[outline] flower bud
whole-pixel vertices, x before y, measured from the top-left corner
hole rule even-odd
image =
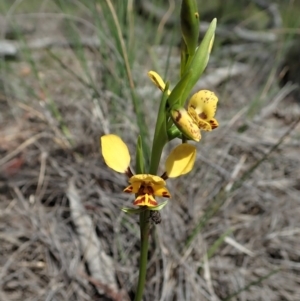
[[[183,38],[188,50],[188,55],[193,56],[198,45],[199,29],[199,14],[198,12],[196,0],[184,0],[182,1],[181,10],[181,26],[182,34]]]

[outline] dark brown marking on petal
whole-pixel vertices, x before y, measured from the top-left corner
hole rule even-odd
[[[153,195],[154,191],[152,187],[153,186],[147,186],[147,193]]]
[[[180,112],[177,110],[176,111],[178,114],[176,118],[175,119],[176,122],[178,123],[182,116]]]
[[[209,122],[211,126],[212,129],[214,129],[218,127],[218,125],[214,120],[210,120]]]
[[[162,196],[166,198],[170,198],[171,197],[169,193],[165,191],[162,193]]]
[[[141,204],[145,202],[145,196],[141,196],[137,198],[133,203],[133,204],[139,206],[137,205]]]
[[[149,198],[148,200],[149,204],[153,205],[154,206],[158,205],[157,204],[156,200],[154,199]]]
[[[142,184],[139,189],[137,194],[140,195],[141,195],[145,194],[144,189],[145,191],[145,186],[146,185]]]
[[[163,92],[164,92],[163,89],[156,78],[157,77],[155,77],[151,75],[151,79],[155,82],[156,86]]]
[[[133,186],[129,186],[127,187],[122,191],[128,193],[132,193],[133,189]]]
[[[203,112],[197,115],[199,116],[199,117],[203,119],[206,119],[207,117],[207,115]]]

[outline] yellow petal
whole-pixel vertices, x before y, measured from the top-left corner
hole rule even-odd
[[[111,135],[105,135],[101,137],[101,150],[106,164],[112,169],[116,171],[121,173],[125,173],[130,164],[130,156],[129,151],[126,145],[122,140],[121,138],[116,135],[109,134]]]
[[[192,145],[185,143],[178,146],[172,150],[166,161],[165,166],[165,167],[168,177],[172,178],[177,177],[181,175],[183,175],[191,171],[194,165],[195,160],[196,156],[196,148]]]
[[[161,185],[165,186],[166,184],[164,180],[161,177],[149,174],[138,174],[133,176],[129,179],[129,181],[132,185],[133,184],[138,182],[148,184],[152,183],[153,184]]]
[[[123,191],[123,192],[130,193],[136,193],[134,194],[138,193],[139,189],[141,185],[141,183],[137,182],[135,183],[133,183],[133,184],[126,187]]]
[[[148,74],[149,77],[154,84],[163,92],[165,89],[165,84],[163,80],[162,79],[159,74],[154,71],[149,71]],[[169,89],[168,91],[168,95],[170,95],[171,91]]]
[[[191,117],[193,120],[195,124],[197,124],[198,129],[204,130],[207,131],[211,131],[212,129],[212,125],[207,121],[199,117],[194,108],[190,106],[188,109],[188,112]]]
[[[207,121],[212,119],[215,115],[218,99],[214,93],[208,90],[201,90],[193,95],[189,101],[188,110],[190,107],[194,109],[199,118]]]
[[[142,195],[139,195],[135,200],[133,203],[134,205],[141,206],[153,207],[158,205],[158,204],[152,195],[146,194]]]
[[[201,134],[197,123],[195,123],[193,119],[187,111],[183,108],[178,108],[180,109],[175,109],[171,111],[171,116],[175,124],[180,131],[187,137],[195,141],[199,142],[201,138]]]
[[[154,194],[154,195],[163,197],[168,198],[172,197],[171,196],[169,191],[165,186],[161,185],[155,185],[153,186]]]

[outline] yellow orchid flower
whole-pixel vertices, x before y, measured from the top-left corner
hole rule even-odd
[[[133,203],[134,205],[141,206],[154,207],[158,205],[157,201],[155,200],[154,196],[168,198],[172,197],[169,191],[166,187],[165,179],[170,178],[178,177],[187,173],[193,168],[196,156],[196,148],[192,145],[184,143],[174,148],[171,152],[166,161],[165,168],[166,171],[162,177],[156,175],[146,174],[141,174],[133,175],[130,169],[130,157],[128,148],[121,138],[112,134],[101,136],[101,150],[106,164],[112,169],[118,172],[126,174],[129,178],[129,185],[124,190],[124,192],[136,194],[136,198]]]
[[[148,174],[140,174],[132,176],[129,180],[130,185],[123,190],[124,192],[129,193],[135,193],[137,196],[133,204],[139,206],[146,206],[151,207],[159,205],[153,196],[159,196],[167,198],[171,197],[170,193],[166,187],[165,189],[166,183],[161,177]]]
[[[188,113],[193,121],[197,126],[200,130],[211,131],[219,126],[218,121],[214,117],[216,112],[218,99],[216,95],[212,92],[208,90],[200,90],[191,97],[188,104]],[[153,83],[162,91],[164,92],[165,84],[159,74],[153,71],[149,71],[148,75]],[[196,141],[200,140],[201,136],[196,133],[196,139],[192,138],[195,134],[194,126],[189,127],[194,132],[187,136],[192,139]],[[172,91],[168,91],[169,96]],[[175,115],[178,119],[179,114]],[[185,123],[188,121],[187,118]],[[187,132],[183,131],[185,134]]]
[[[216,112],[218,99],[214,93],[208,90],[201,90],[194,94],[189,101],[188,108],[188,112],[200,129],[202,129],[206,131],[210,131],[218,127],[218,121],[214,117]]]

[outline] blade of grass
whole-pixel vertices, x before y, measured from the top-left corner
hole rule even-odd
[[[228,301],[240,294],[242,292],[248,290],[253,286],[255,286],[262,283],[265,280],[269,278],[273,275],[278,273],[280,270],[281,269],[272,270],[272,271],[266,275],[259,278],[258,279],[251,282],[242,288],[241,288],[235,292],[224,299],[223,301]]]
[[[96,85],[91,74],[88,64],[88,60],[87,60],[83,45],[82,44],[80,35],[76,26],[74,23],[74,19],[72,18],[65,18],[66,23],[67,27],[66,28],[68,32],[68,36],[74,46],[74,47],[71,48],[74,49],[75,54],[79,61],[82,69],[84,73],[89,81],[91,87],[92,87],[93,91],[97,91]],[[58,6],[64,14],[68,15],[70,14],[69,10],[70,6],[64,1],[58,0],[54,1],[56,2]]]
[[[141,107],[140,103],[136,94],[135,87],[129,63],[128,56],[120,25],[116,13],[114,6],[110,0],[106,0],[107,4],[108,5],[115,24],[118,36],[119,41],[121,46],[122,52],[123,57],[130,89],[134,108],[137,117],[137,121],[141,136],[144,153],[144,158],[147,158],[149,163],[150,151],[149,144],[146,142],[149,136],[148,128],[145,123],[145,117]]]
[[[204,214],[201,218],[198,223],[191,232],[186,241],[184,247],[183,252],[187,249],[189,248],[193,241],[199,233],[200,233],[212,216],[217,213],[219,209],[223,204],[225,200],[228,193],[224,190],[224,187],[221,187],[221,188],[217,195],[212,199],[211,204],[207,209]]]
[[[67,72],[86,88],[93,89],[93,87],[90,83],[86,81],[72,70],[72,68],[71,68],[62,61],[52,50],[47,48],[46,50],[50,57],[54,60]],[[99,97],[100,95],[98,91],[99,90],[94,90],[95,94]]]
[[[232,229],[228,229],[218,238],[208,250],[207,253],[207,258],[209,259],[215,254],[222,244],[227,236],[231,234],[233,231]]]
[[[204,261],[206,256],[206,260],[208,260],[213,257],[213,256],[217,251],[220,247],[226,238],[227,236],[231,234],[233,230],[231,229],[229,229],[223,233],[213,244],[207,251],[203,260]],[[203,267],[203,263],[202,262],[202,266],[199,267],[197,271],[198,275],[200,273]]]

